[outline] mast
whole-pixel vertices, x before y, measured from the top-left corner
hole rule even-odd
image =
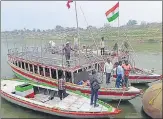
[[[76,19],[77,31],[77,37],[78,43],[79,55],[80,56],[80,45],[79,36],[79,32],[78,19],[77,9],[76,5],[77,7],[76,2],[75,0],[75,11]],[[79,65],[80,63],[80,57],[79,58]]]

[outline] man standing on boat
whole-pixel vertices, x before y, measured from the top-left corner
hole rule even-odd
[[[63,74],[62,76],[58,81],[58,94],[60,98],[61,101],[65,96],[66,92],[65,84],[67,82],[65,80],[65,76]]]
[[[104,41],[104,37],[102,37],[101,40],[100,44],[101,50],[101,55],[104,55],[105,44]]]
[[[100,105],[96,104],[98,97],[98,92],[100,88],[100,87],[97,77],[95,69],[93,72],[92,70],[92,77],[90,79],[91,95],[91,101],[90,105],[93,105],[93,101],[94,103],[94,107],[98,107]]]
[[[123,75],[124,77],[124,72],[122,66],[122,61],[119,61],[119,64],[117,68],[116,69],[117,76],[116,81],[116,88],[119,88],[122,81]]]
[[[106,84],[109,84],[110,82],[111,73],[113,69],[113,65],[110,60],[111,59],[107,59],[107,61],[104,65],[104,72],[106,75]]]
[[[65,48],[64,46],[63,51],[65,55],[66,61],[69,67],[70,65],[69,61],[70,59],[70,53],[72,49],[74,51],[71,47],[69,43],[70,42],[67,42]]]
[[[126,59],[125,64],[122,65],[122,67],[124,70],[124,85],[127,89],[129,85],[128,83],[128,80],[129,74],[131,70],[131,66],[132,65],[128,64],[128,59],[127,61]]]

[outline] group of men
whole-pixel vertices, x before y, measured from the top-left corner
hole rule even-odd
[[[121,85],[127,87],[128,87],[129,83],[128,85],[129,82],[128,81],[129,74],[131,70],[131,66],[128,62],[127,59],[123,65],[122,62],[123,61],[119,61],[116,66],[116,77],[117,75],[116,82],[116,87],[119,88],[120,86]],[[104,74],[106,74],[106,84],[109,84],[110,82],[111,74],[113,70],[113,65],[110,60],[111,59],[107,59],[107,61],[104,65]]]

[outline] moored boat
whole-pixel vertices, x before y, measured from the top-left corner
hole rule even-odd
[[[162,75],[156,74],[152,72],[154,71],[150,71],[145,69],[133,68],[131,72],[130,73],[129,78],[129,82],[133,84],[142,83],[151,83],[162,79]],[[114,74],[113,77],[116,78],[116,74]]]
[[[64,99],[60,100],[57,93],[57,88],[50,87],[44,84],[40,84],[32,82],[26,82],[22,80],[18,80],[4,79],[6,80],[1,80],[1,96],[10,102],[30,109],[42,112],[65,117],[76,118],[102,118],[113,117],[121,112],[121,110],[115,108],[99,100],[98,101],[99,106],[95,107],[90,105],[90,98],[83,94],[79,92],[71,91],[66,91],[66,96]]]
[[[48,53],[47,49],[45,53],[43,49],[41,54],[39,48],[33,48],[27,47],[28,50],[20,52],[20,50],[18,49],[13,49],[9,50],[8,58],[8,62],[16,76],[21,79],[23,79],[37,81],[48,84],[48,85],[57,86],[58,79],[60,78],[60,74],[65,74],[66,78],[66,88],[73,91],[78,90],[81,92],[90,95],[91,91],[89,86],[81,86],[76,84],[82,80],[87,80],[89,76],[88,76],[87,72],[90,72],[95,69],[99,72],[103,71],[101,70],[101,64],[103,64],[103,60],[99,57],[95,55],[91,56],[91,53],[89,56],[89,61],[86,56],[84,56],[86,54],[81,54],[82,56],[78,57],[80,61],[75,56],[71,56],[73,60],[70,61],[70,66],[67,66],[65,60],[62,55],[59,54],[61,53],[55,54]],[[129,89],[117,88],[113,87],[105,88],[102,85],[99,91],[99,98],[102,99],[117,100],[121,99],[124,100],[129,100],[134,98],[138,96],[143,92],[141,91],[143,90],[132,87],[127,88]],[[55,59],[53,58],[51,57],[55,57]]]

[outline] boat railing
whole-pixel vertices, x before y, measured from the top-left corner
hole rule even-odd
[[[55,56],[50,58],[49,55],[52,55],[52,53],[48,48],[44,47],[21,47],[23,48],[18,48],[10,49],[8,50],[8,54],[12,56],[27,60],[40,63],[42,64],[53,65],[61,66],[65,67],[69,66],[67,65],[67,61],[71,64],[70,65],[69,67],[81,66],[86,64],[87,65],[91,63],[97,62],[101,60],[100,59],[96,57],[99,57],[92,54],[94,53],[90,52],[86,53],[82,53],[79,55],[75,56],[75,53],[71,53],[71,58],[72,59],[66,61],[65,56],[64,56],[61,48],[58,48],[55,53],[56,54],[60,57],[58,57],[55,58]],[[82,58],[83,61],[79,60],[79,58]]]

